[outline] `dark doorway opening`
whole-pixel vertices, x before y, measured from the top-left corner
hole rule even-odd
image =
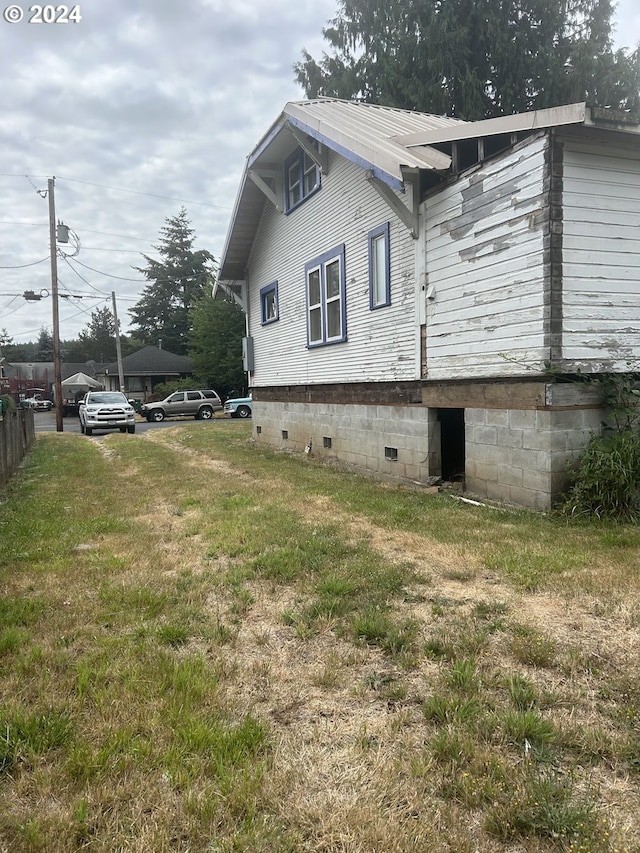
[[[438,417],[441,427],[441,476],[444,481],[453,482],[460,482],[465,480],[465,440],[464,409],[438,409]]]

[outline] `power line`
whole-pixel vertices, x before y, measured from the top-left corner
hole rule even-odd
[[[106,236],[113,236],[125,239],[134,240],[151,244],[158,238],[142,238],[129,235],[124,235],[113,232],[104,232],[82,227],[82,233],[89,233],[98,234]],[[8,220],[0,220],[0,225],[4,224],[13,225],[35,227],[46,227],[46,223],[25,222]]]
[[[0,266],[0,269],[19,269],[28,267],[36,265],[49,260],[49,257],[45,257],[45,258],[38,261],[16,266]]]
[[[81,262],[75,257],[74,262],[91,271],[108,277],[124,281],[133,282],[139,284],[145,284],[146,282],[142,280],[136,279],[132,279],[118,276],[98,270],[87,265]]]
[[[89,251],[87,250],[95,251],[117,253],[122,254],[126,253],[141,254],[139,250],[125,250],[118,248],[110,248],[94,247],[83,245],[82,248],[83,251]]]
[[[139,191],[118,187],[109,186],[91,182],[57,176],[57,180],[65,180],[71,182],[83,184],[127,193],[134,194],[167,200],[178,201],[185,204],[192,204],[225,210],[231,210],[231,207],[184,199]]]
[[[73,267],[68,258],[64,258],[65,262],[66,262],[68,267],[88,286],[97,293],[105,296],[106,299],[106,294],[96,288]]]

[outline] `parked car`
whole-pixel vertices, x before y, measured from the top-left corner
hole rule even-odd
[[[123,393],[115,391],[93,391],[85,394],[79,405],[79,416],[81,432],[86,435],[91,436],[94,430],[111,430],[118,429],[122,432],[127,432],[131,434],[135,433],[135,410]]]
[[[163,400],[143,404],[140,411],[143,416],[149,421],[162,421],[167,417],[185,415],[191,415],[197,419],[212,419],[214,412],[222,410],[222,404],[219,396],[214,390],[208,389],[206,390],[198,390],[176,391]]]
[[[32,397],[21,400],[20,405],[24,408],[31,408],[37,411],[50,411],[53,407],[52,401],[39,398]]]
[[[225,403],[223,409],[224,413],[229,415],[233,418],[248,418],[252,416],[252,397],[250,395],[246,397],[228,399]]]

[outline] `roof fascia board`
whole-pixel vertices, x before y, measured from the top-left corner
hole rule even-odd
[[[392,138],[394,142],[409,148],[417,146],[433,144],[521,131],[528,131],[560,125],[584,123],[587,117],[586,103],[582,102],[575,104],[467,123],[444,129],[400,135]]]
[[[286,116],[281,115],[278,119],[257,145],[247,158],[248,165],[251,166],[271,144],[283,129],[286,121]]]
[[[248,170],[246,162],[232,212],[230,223],[221,255],[219,267],[221,271],[226,261],[226,256],[232,242],[238,215],[241,207],[248,177]]]

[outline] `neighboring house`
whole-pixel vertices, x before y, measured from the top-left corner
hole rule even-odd
[[[315,454],[335,457],[362,468],[415,481],[464,478],[471,494],[547,510],[566,483],[566,464],[578,456],[592,431],[600,430],[603,413],[591,385],[560,379],[601,372],[625,372],[640,356],[640,126],[626,114],[574,105],[473,123],[336,99],[289,103],[247,159],[220,266],[219,285],[235,295],[248,312],[244,357],[253,394],[253,432],[257,441],[300,450],[311,442]]]
[[[192,372],[192,359],[187,356],[177,355],[154,346],[148,346],[122,359],[122,365],[125,394],[132,399],[143,401],[152,393],[156,385],[189,377]],[[119,371],[118,362],[103,367],[98,377],[103,384],[106,390],[120,390]]]
[[[39,390],[46,399],[54,399],[55,372],[53,362],[41,362],[9,363],[4,361],[4,375],[0,376],[0,393],[7,393],[12,395],[17,401],[26,396],[35,389]],[[61,367],[61,380],[63,381],[74,374],[82,372],[94,378],[101,366],[91,361],[83,363],[76,363],[62,362]]]

